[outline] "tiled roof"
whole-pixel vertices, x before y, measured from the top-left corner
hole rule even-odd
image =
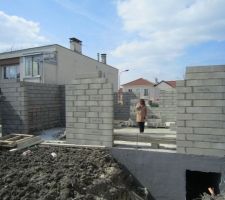
[[[162,81],[158,83],[154,86],[156,86],[162,83],[162,82],[166,83],[171,86],[171,87],[176,88],[176,81]]]
[[[164,81],[171,86],[171,87],[176,88],[176,81]]]
[[[150,86],[154,86],[154,83],[151,82],[145,79],[141,78],[138,79],[133,81],[132,81],[122,85],[123,86],[132,86],[141,85]]]

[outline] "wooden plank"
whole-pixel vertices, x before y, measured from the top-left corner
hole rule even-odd
[[[0,138],[0,146],[5,147],[12,148],[16,147],[19,143],[22,143],[28,141],[29,139],[34,137],[33,135],[23,134],[9,134],[11,135],[7,135]]]

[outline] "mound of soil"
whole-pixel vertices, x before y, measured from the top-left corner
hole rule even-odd
[[[76,148],[54,147],[40,147],[36,146],[29,149],[27,153],[23,154],[24,150],[16,152],[0,151],[0,200],[70,200],[74,199],[79,200],[93,200],[122,199],[123,195],[137,187],[134,182],[134,179],[126,171],[122,170],[121,166],[114,160],[106,149],[88,148]]]

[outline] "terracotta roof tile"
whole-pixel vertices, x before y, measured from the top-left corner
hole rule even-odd
[[[150,86],[154,86],[154,83],[151,82],[145,79],[141,78],[138,79],[133,81],[132,81],[122,85],[123,86],[132,86],[141,85]]]
[[[162,83],[162,82],[166,83],[171,86],[171,87],[176,88],[176,81],[162,81],[154,85],[156,86]]]
[[[171,87],[176,88],[176,81],[164,81],[171,86]]]

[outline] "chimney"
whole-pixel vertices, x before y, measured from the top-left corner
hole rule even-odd
[[[100,59],[100,57],[99,59],[100,55],[101,54],[97,53],[97,59],[99,63]]]
[[[71,50],[76,52],[82,54],[82,41],[78,40],[79,39],[72,37],[74,38],[69,38],[70,40],[70,48]]]
[[[106,64],[106,54],[101,54],[101,62],[105,64]]]

